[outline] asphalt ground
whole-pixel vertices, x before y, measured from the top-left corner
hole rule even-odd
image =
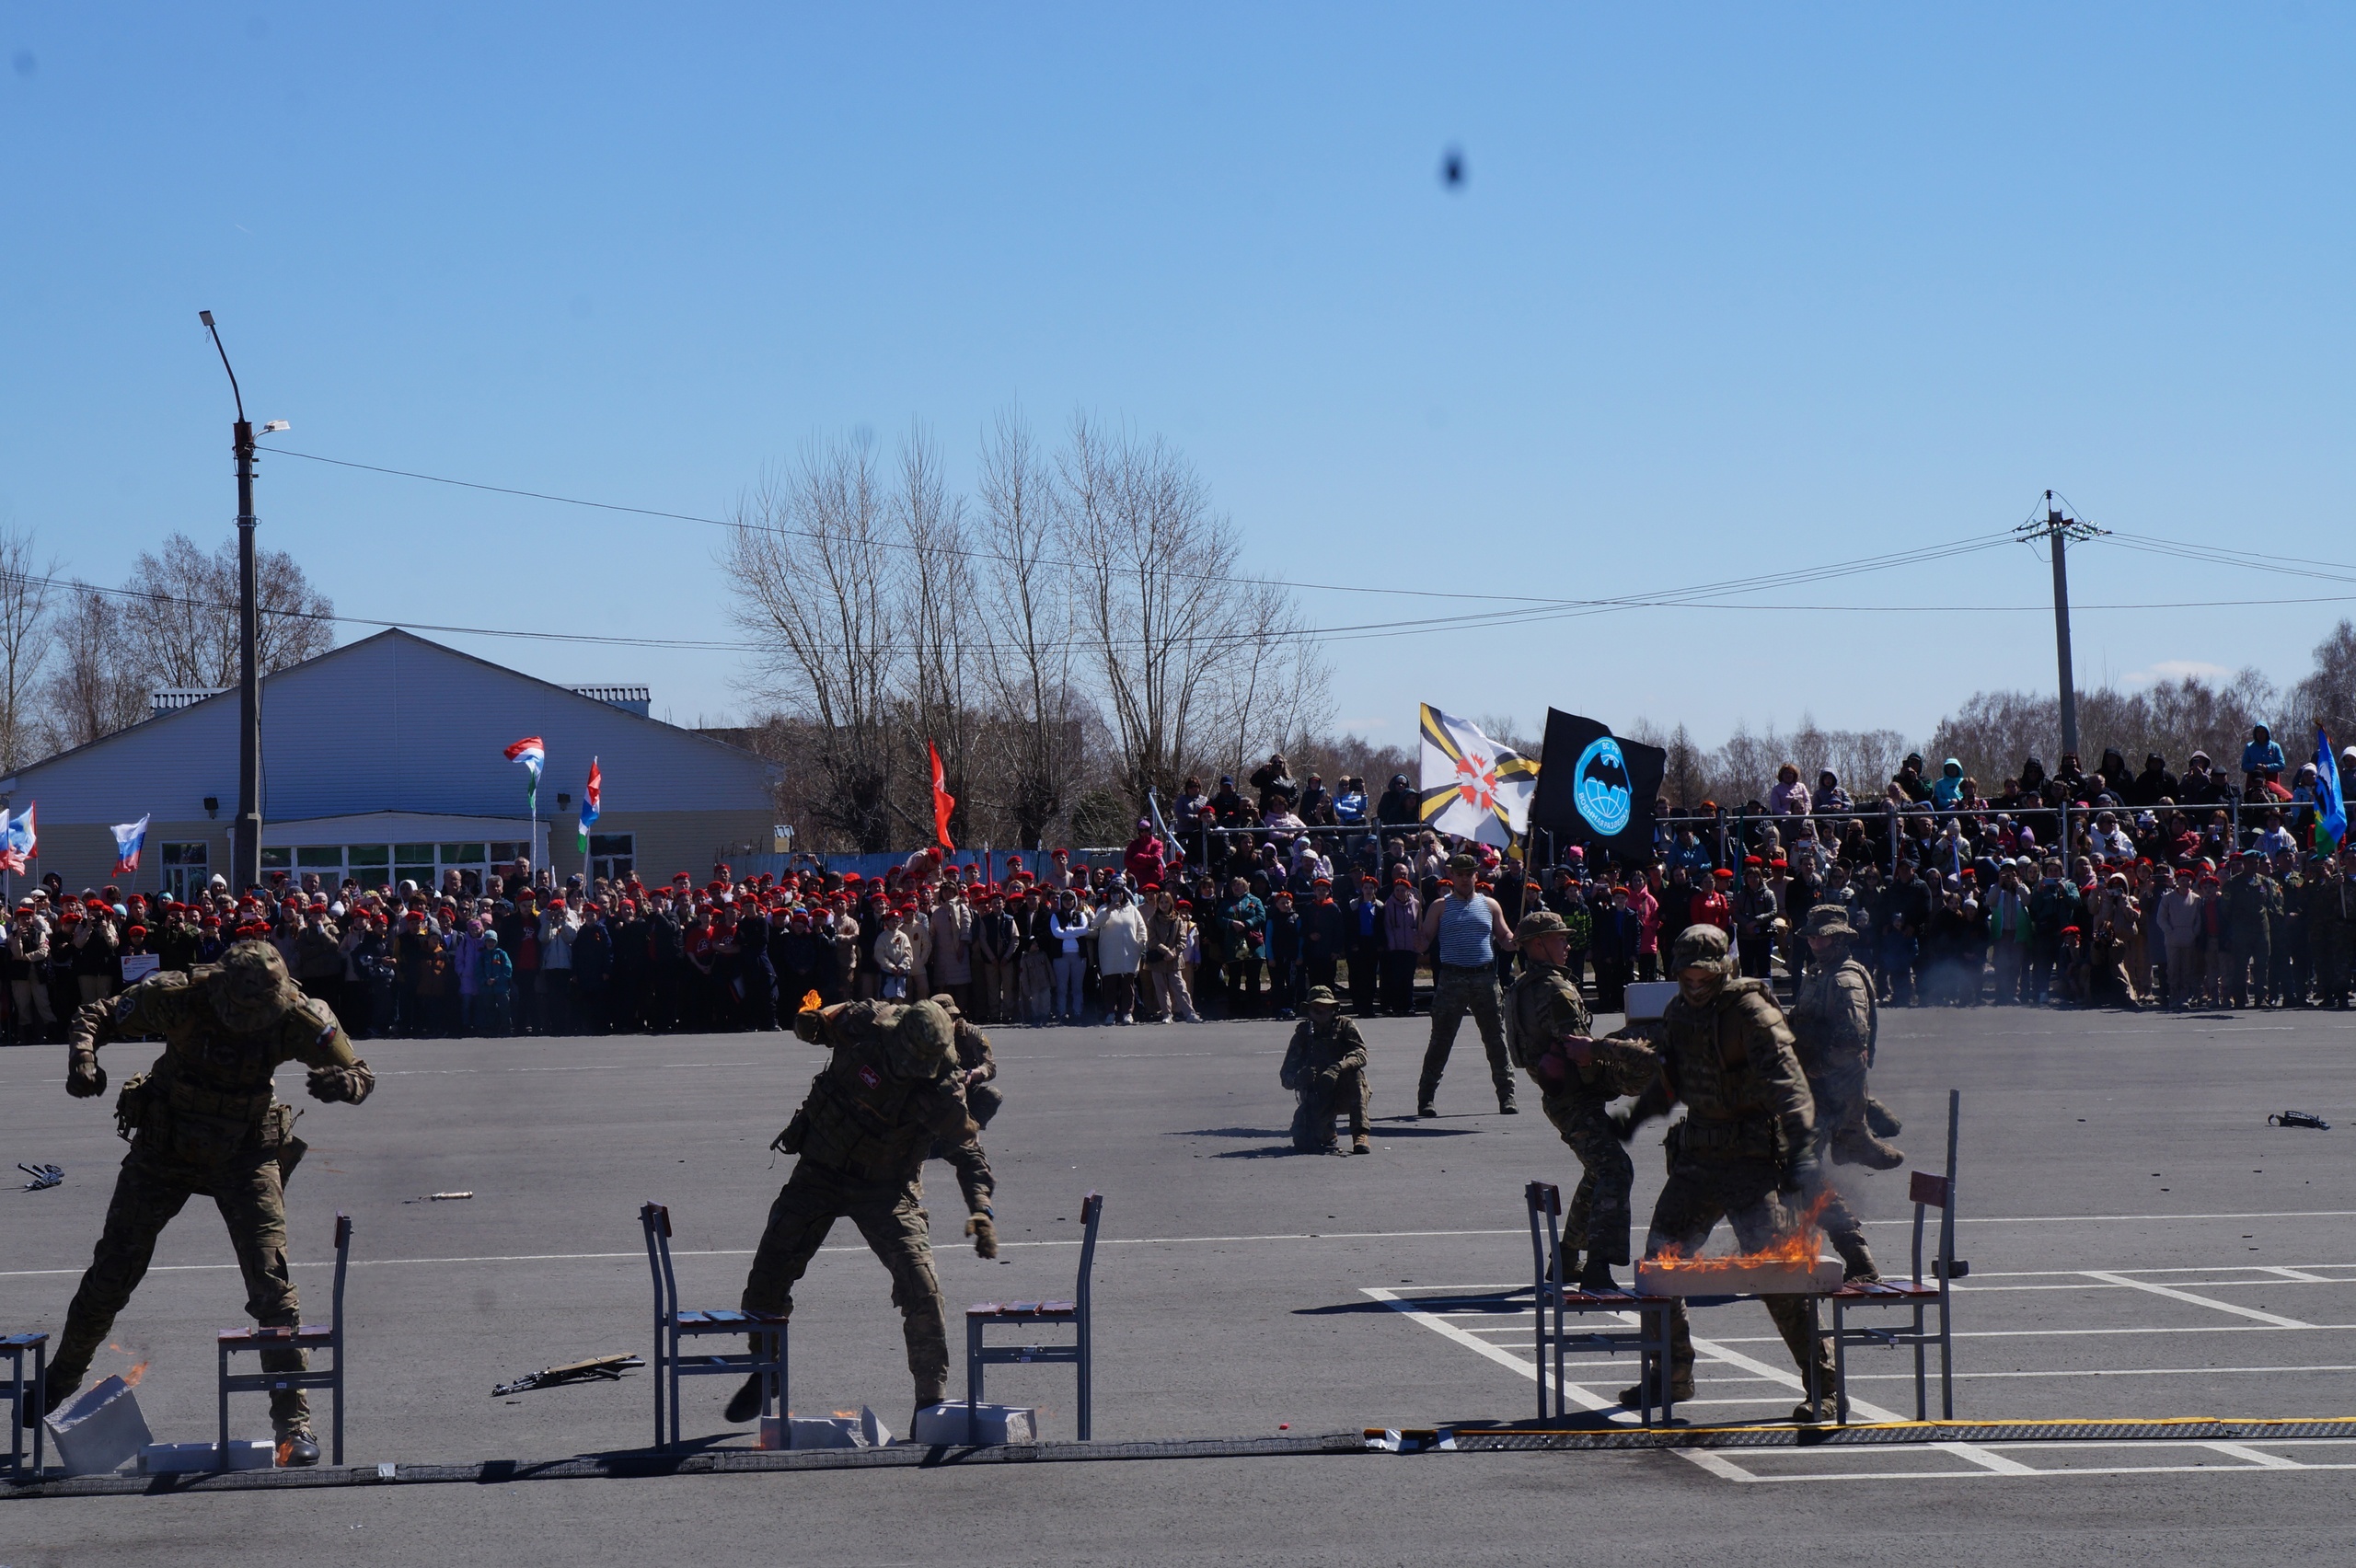
[[[682,1561],[747,1553],[819,1562],[1503,1562],[1596,1548],[1643,1563],[1762,1534],[1825,1561],[2273,1561],[2348,1541],[2341,1503],[2356,1443],[1963,1444],[1886,1448],[1200,1459],[0,1502],[0,1563]],[[989,1132],[1005,1255],[985,1263],[960,1239],[953,1182],[931,1166],[941,1281],[951,1305],[1069,1294],[1085,1192],[1107,1197],[1097,1269],[1096,1436],[1140,1440],[1523,1420],[1535,1412],[1523,1183],[1576,1181],[1576,1165],[1541,1115],[1498,1116],[1469,1026],[1431,1122],[1412,1117],[1422,1020],[1370,1022],[1378,1133],[1370,1158],[1295,1157],[1276,1074],[1285,1024],[998,1031],[1006,1108]],[[2341,1131],[2280,1131],[2264,1119],[2289,1107],[2356,1116],[2356,1015],[2296,1011],[2186,1019],[1997,1009],[1886,1013],[1876,1090],[1908,1123],[1900,1142],[1925,1170],[1942,1165],[1946,1090],[1962,1090],[1956,1410],[1969,1419],[2356,1416],[2356,1200]],[[651,1289],[636,1215],[647,1197],[670,1205],[687,1304],[731,1307],[785,1164],[766,1150],[817,1062],[808,1046],[780,1035],[367,1043],[380,1088],[367,1106],[317,1106],[284,1075],[312,1150],[289,1190],[306,1318],[325,1317],[333,1215],[353,1216],[350,1462],[533,1461],[644,1447],[653,1433],[648,1378],[491,1399],[491,1385],[556,1361],[649,1349]],[[61,1188],[0,1194],[0,1329],[56,1328],[101,1220],[121,1149],[105,1101],[67,1100],[60,1048],[0,1051],[0,1154],[66,1169]],[[212,1332],[241,1322],[242,1292],[216,1219],[200,1201],[173,1224],[96,1375],[150,1362],[138,1397],[159,1440],[203,1440],[214,1431]],[[907,1420],[909,1383],[884,1274],[844,1225],[796,1294],[792,1403],[801,1414],[872,1406],[897,1430]],[[1789,1412],[1795,1375],[1760,1306],[1703,1309],[1697,1424],[1771,1419]],[[1906,1173],[1840,1170],[1888,1273],[1903,1268],[1910,1221]],[[1050,1438],[1073,1435],[1068,1368],[994,1368],[991,1397],[1040,1404]],[[1859,1411],[1911,1413],[1911,1363],[1884,1351],[1852,1359]],[[727,1382],[689,1384],[687,1432],[699,1443],[746,1443],[719,1419]],[[1574,1404],[1608,1403],[1633,1367],[1588,1362],[1574,1368]],[[1636,1141],[1639,1224],[1662,1180],[1656,1127]],[[267,1432],[260,1396],[244,1396],[237,1434]],[[110,1048],[117,1080],[144,1065],[144,1047]]]

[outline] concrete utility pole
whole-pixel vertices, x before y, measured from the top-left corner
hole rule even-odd
[[[261,817],[259,798],[260,744],[257,657],[258,624],[254,493],[255,430],[243,412],[241,392],[220,340],[213,314],[203,309],[199,317],[211,334],[231,382],[237,417],[233,424],[233,451],[237,463],[238,495],[237,523],[240,569],[239,783],[237,812],[232,829],[232,886],[237,893],[260,884]],[[289,428],[284,421],[271,421],[264,432]]]
[[[2072,654],[2065,557],[2066,542],[2072,539],[2087,540],[2106,531],[2067,515],[2056,506],[2053,490],[2044,492],[2045,515],[2021,524],[2015,534],[2023,539],[2043,539],[2049,544],[2052,571],[2062,753],[2077,754],[2079,746]]]

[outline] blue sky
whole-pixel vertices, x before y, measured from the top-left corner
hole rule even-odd
[[[1910,7],[1187,8],[1183,17],[1103,7],[13,7],[0,22],[0,271],[9,327],[0,393],[0,511],[97,581],[172,530],[225,537],[233,512],[225,387],[194,312],[216,311],[256,418],[289,418],[298,451],[710,515],[818,435],[929,426],[963,478],[992,413],[1017,401],[1047,433],[1081,408],[1181,444],[1247,535],[1252,565],[1290,580],[1592,598],[1852,559],[2008,529],[2050,485],[2121,531],[2347,560],[2355,11],[2313,3],[2241,6]],[[1751,596],[1780,604],[2026,606],[1900,613],[1657,608],[1502,629],[1334,642],[1339,717],[1403,741],[1419,698],[1460,712],[1643,714],[1718,739],[1738,720],[1926,731],[1971,690],[2052,681],[2047,570],[2025,547]],[[728,637],[713,529],[512,501],[278,458],[262,475],[263,529],[353,616],[659,637]],[[2081,679],[2252,663],[2287,683],[2347,604],[2082,612]],[[449,639],[553,680],[649,682],[671,718],[716,720],[745,706],[726,655]],[[2073,555],[2073,593],[2086,605],[2356,592],[2092,546]],[[1484,606],[1317,592],[1305,610],[1334,627]],[[1436,172],[1453,144],[1470,178],[1451,194]]]

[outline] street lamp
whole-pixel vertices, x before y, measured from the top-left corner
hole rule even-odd
[[[220,340],[213,313],[202,309],[199,317],[210,333],[231,383],[237,415],[233,426],[233,450],[237,462],[238,494],[237,520],[240,579],[238,798],[232,830],[232,884],[239,891],[260,885],[261,820],[259,795],[260,747],[257,661],[258,621],[255,531],[258,524],[253,502],[255,431],[243,411],[241,392]],[[287,429],[287,422],[274,420],[264,426],[264,433]]]

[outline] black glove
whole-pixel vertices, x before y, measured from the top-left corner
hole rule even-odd
[[[92,1098],[102,1094],[109,1084],[105,1069],[93,1059],[86,1058],[75,1062],[70,1068],[66,1086],[68,1094],[75,1098]]]
[[[1793,1157],[1785,1163],[1779,1190],[1784,1193],[1796,1193],[1815,1188],[1821,1182],[1821,1164],[1811,1151]]]

